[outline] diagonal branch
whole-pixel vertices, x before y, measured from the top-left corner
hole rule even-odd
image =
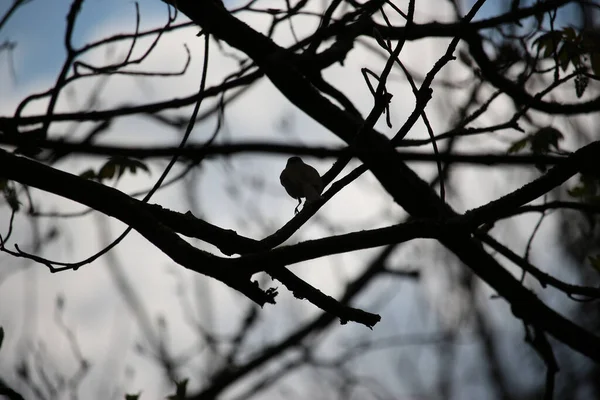
[[[58,170],[9,153],[0,149],[0,169],[3,177],[79,202],[117,219],[132,227],[177,263],[186,268],[214,278],[241,292],[259,304],[274,303],[274,295],[263,291],[249,279],[249,275],[232,271],[224,266],[221,258],[191,246],[144,208],[137,205],[138,201],[115,189]]]
[[[222,5],[210,0],[198,2],[188,0],[173,2],[176,7],[204,29],[208,29],[212,34],[250,56],[264,71],[273,84],[296,106],[349,144],[364,122],[360,119],[343,111],[319,94],[290,60],[285,50],[228,13]],[[514,314],[529,324],[535,324],[577,351],[600,362],[600,338],[578,326],[549,308],[527,289],[484,250],[480,242],[474,239],[468,231],[458,230],[454,236],[442,238],[441,242],[458,256],[461,260],[511,304]],[[424,218],[448,218],[456,214],[449,206],[445,205],[427,184],[402,162],[386,137],[374,131],[360,137],[357,146],[378,152],[378,156],[363,155],[361,159],[397,203],[413,216]]]

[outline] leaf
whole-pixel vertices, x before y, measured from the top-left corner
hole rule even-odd
[[[125,400],[138,400],[141,394],[141,392],[140,392],[136,394],[125,394]]]
[[[94,180],[98,178],[94,170],[93,169],[89,169],[79,174],[80,177],[84,179]]]
[[[578,35],[574,28],[570,27],[564,27],[562,31],[562,35],[565,39],[570,41],[573,42],[579,39]]]
[[[598,191],[598,181],[592,176],[581,174],[580,177],[580,183],[567,191],[570,196],[583,200],[587,202],[592,202],[596,200]]]
[[[548,42],[548,38],[550,34],[550,32],[541,35],[534,40],[533,45],[534,46],[536,46],[540,51],[545,47]]]
[[[137,173],[137,169],[141,169],[150,174],[150,171],[147,165],[140,161],[135,159],[124,157],[111,157],[100,169],[97,175],[97,179],[99,180],[116,178],[118,181],[128,169],[133,174]]]
[[[513,143],[512,144],[507,151],[507,153],[511,154],[512,153],[516,153],[524,149],[526,145],[527,145],[529,141],[529,137],[525,137],[524,139],[521,139]]]
[[[567,190],[567,193],[572,197],[577,198],[581,198],[585,196],[586,192],[586,188],[582,185],[578,185],[574,187]]]
[[[134,174],[136,173],[138,168],[143,170],[147,173],[150,174],[150,170],[149,170],[148,166],[139,160],[135,159],[128,158],[124,159],[123,158],[121,165],[128,169]]]
[[[564,71],[568,68],[569,64],[571,61],[571,54],[569,50],[569,47],[567,43],[564,43],[558,52],[557,56],[558,62],[562,70]]]
[[[589,256],[588,259],[590,262],[591,266],[595,269],[600,273],[600,255],[595,255],[597,256]]]
[[[102,166],[97,175],[98,180],[111,179],[114,177],[116,171],[117,165],[111,160],[110,160]]]
[[[589,82],[589,78],[585,75],[583,74],[577,74],[574,81],[576,93],[577,97],[580,98],[582,97],[587,87]]]
[[[18,197],[15,189],[11,187],[7,186],[6,186],[3,191],[3,192],[5,199],[13,211],[15,212],[19,211],[21,203],[18,199]]]
[[[189,380],[187,378],[182,381],[176,382],[176,390],[175,394],[168,396],[167,399],[172,400],[184,400],[186,396],[187,389],[187,385]]]
[[[531,136],[530,141],[531,150],[535,153],[539,154],[543,154],[549,152],[552,147],[558,150],[559,148],[559,141],[564,138],[563,134],[558,130],[550,126],[541,128]]]
[[[534,41],[534,46],[536,46],[540,52],[542,57],[546,58],[552,55],[560,43],[563,35],[559,32],[553,31],[542,35]]]

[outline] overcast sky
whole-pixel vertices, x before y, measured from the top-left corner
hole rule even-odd
[[[64,318],[77,335],[84,354],[93,364],[89,379],[84,380],[80,394],[95,393],[115,382],[115,375],[124,379],[126,367],[131,366],[136,370],[135,377],[123,383],[128,392],[143,390],[149,400],[166,392],[158,371],[133,351],[133,342],[140,341],[140,335],[124,300],[115,289],[115,277],[128,276],[135,295],[145,304],[153,324],[159,314],[168,316],[169,328],[178,352],[193,342],[194,332],[185,324],[176,290],[182,285],[193,300],[196,281],[208,282],[183,270],[138,235],[133,233],[107,257],[77,271],[51,274],[42,265],[32,265],[0,255],[0,266],[17,272],[0,280],[0,324],[8,331],[6,339],[0,371],[10,374],[20,351],[28,346],[39,347],[41,336],[49,346],[46,351],[59,370],[71,371],[75,368],[67,343],[54,322],[56,296],[63,293],[66,300]],[[287,197],[278,182],[279,173],[285,164],[285,156],[244,156],[227,165],[221,161],[207,163],[197,184],[197,200],[208,221],[258,238],[275,230],[292,217],[295,201]],[[11,115],[23,96],[51,87],[64,58],[63,28],[70,1],[61,0],[35,0],[20,9],[0,34],[0,41],[13,40],[19,43],[11,58],[0,52],[0,115]],[[304,115],[299,113],[265,80],[249,92],[248,100],[235,103],[228,112],[225,133],[232,140],[275,137],[298,143],[340,143],[330,133]],[[144,66],[146,70],[179,69],[185,61],[183,43],[187,43],[194,57],[189,73],[184,77],[149,80],[117,78],[107,83],[99,108],[131,102],[139,103],[195,93],[199,83],[202,42],[195,35],[197,28],[170,35],[157,48]],[[345,189],[318,213],[348,226],[375,227],[395,222],[402,214],[368,174],[361,180]],[[61,261],[77,261],[94,253],[124,229],[123,224],[111,220],[106,233],[103,223],[108,219],[91,214],[87,217],[57,221],[61,234],[56,244],[44,248],[42,256]],[[86,0],[75,33],[75,45],[119,32],[134,30],[135,4],[118,0]],[[356,273],[357,261],[367,259],[373,251],[299,264],[294,270],[329,294],[338,293],[346,279]],[[378,68],[382,62],[362,51],[355,51],[346,61],[345,68],[334,66],[324,73],[328,79],[352,98],[363,113],[369,112],[371,100],[360,73],[362,67]],[[123,118],[112,127],[108,140],[139,144],[176,143],[180,134],[145,118]],[[275,321],[256,343],[280,336],[300,320],[316,312],[312,306],[293,298],[281,287],[281,305],[264,309],[264,319]],[[200,289],[212,293],[219,302],[215,325],[224,331],[230,330],[247,301],[221,284],[201,285]],[[447,41],[439,40],[436,45],[424,47],[422,43],[408,43],[402,54],[408,65],[418,71],[427,71],[444,51]],[[417,332],[427,328],[431,320],[427,315],[417,320],[407,312],[405,317],[396,307],[382,310],[383,320],[374,332],[384,336],[400,325]],[[412,109],[414,101],[407,86],[397,73],[388,85],[394,96],[393,119],[396,127]],[[166,20],[166,6],[157,0],[141,2],[142,27],[157,26]],[[152,201],[183,212],[191,208],[179,186],[158,193]],[[165,163],[152,162],[152,175],[125,179],[117,187],[127,192],[146,187],[159,175]],[[211,56],[208,81],[215,84],[236,64],[215,51]],[[75,211],[85,209],[81,205],[36,193],[43,210]],[[76,110],[93,86],[93,82],[82,82],[73,98],[61,97],[58,110]],[[454,205],[461,211],[500,196],[498,191],[479,190]],[[470,170],[461,175],[465,181],[486,178],[490,189],[503,179],[488,170]],[[329,234],[326,225],[316,223],[302,229],[290,242]],[[450,18],[444,2],[437,2],[436,8],[418,10],[423,21],[433,16],[440,21]],[[99,165],[103,160],[78,159],[58,166],[73,173],[80,173],[91,165]],[[31,227],[22,215],[16,222],[15,243],[29,243]],[[406,284],[401,304],[408,308],[417,301],[416,286]],[[201,142],[210,135],[214,120],[196,127],[192,140]],[[239,183],[249,176],[258,177],[261,188],[257,193]],[[291,117],[291,128],[285,136],[280,135],[281,116]],[[447,127],[448,121],[432,117],[433,125],[438,133]],[[27,109],[27,113],[43,113],[44,104],[37,102]],[[310,160],[322,173],[329,167],[329,161]],[[99,51],[87,59],[101,64],[107,55]],[[293,39],[287,29],[280,29],[279,36],[282,43]],[[419,123],[411,134],[417,137],[426,134]],[[42,231],[47,231],[54,221],[42,218]],[[431,176],[435,170],[430,167],[419,167],[424,176]],[[236,202],[231,199],[232,190],[242,189]],[[311,27],[300,24],[296,28],[299,35]],[[7,215],[0,215],[0,226],[6,226]],[[252,15],[245,19],[256,24],[259,17]],[[118,48],[113,56],[123,54],[124,48]],[[447,70],[461,74],[452,64]],[[15,77],[10,70],[11,62],[15,67]],[[149,42],[141,40],[140,50]],[[190,109],[178,110],[182,116]]]

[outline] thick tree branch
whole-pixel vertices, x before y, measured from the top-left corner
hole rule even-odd
[[[276,87],[294,104],[349,144],[364,122],[341,110],[319,94],[289,60],[285,50],[229,14],[222,6],[212,1],[195,2],[189,1],[177,1],[174,5],[199,25],[221,39],[250,56],[263,70]],[[600,361],[600,339],[564,318],[548,307],[496,262],[468,232],[457,231],[451,238],[443,238],[442,243],[455,253],[460,259],[510,303],[516,316],[523,319],[526,323],[538,325],[569,346],[593,359]],[[445,218],[456,215],[447,205],[443,204],[429,186],[404,164],[390,144],[388,139],[375,132],[362,136],[359,147],[376,150],[378,157],[366,156],[361,158],[396,202],[413,216],[425,218]]]
[[[176,262],[184,267],[219,280],[242,293],[261,306],[267,303],[274,303],[275,292],[271,290],[264,291],[259,288],[257,283],[250,280],[251,275],[258,271],[266,271],[286,285],[297,297],[305,298],[320,308],[337,316],[342,322],[353,321],[372,327],[380,320],[378,315],[341,305],[333,299],[314,288],[284,268],[277,255],[265,258],[269,265],[256,265],[257,258],[250,258],[247,262],[239,263],[245,258],[229,259],[221,258],[193,247],[179,237],[175,232],[181,233],[200,238],[220,248],[226,254],[254,252],[266,248],[263,243],[239,235],[233,231],[220,228],[198,219],[189,214],[180,214],[155,205],[148,205],[117,190],[52,168],[36,162],[0,150],[0,176],[73,200],[120,220],[133,228]],[[386,232],[365,231],[358,234],[367,238],[376,236],[381,245],[390,243],[393,239],[385,236]],[[417,231],[409,231],[400,228],[406,239],[414,238]],[[342,242],[353,238],[337,240],[338,244],[343,246]],[[290,254],[298,254],[292,246]],[[278,265],[277,270],[271,269],[270,265]]]
[[[184,267],[217,279],[243,293],[254,301],[261,305],[274,302],[274,295],[262,291],[257,284],[250,281],[248,274],[243,274],[238,271],[231,271],[222,264],[222,259],[193,247],[183,240],[174,232],[155,218],[147,209],[138,206],[138,201],[115,189],[110,188],[98,183],[84,179],[9,153],[0,149],[0,170],[3,177],[79,202],[117,219],[132,227],[153,244],[176,262]]]

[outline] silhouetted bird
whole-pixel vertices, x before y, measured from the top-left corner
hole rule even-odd
[[[280,176],[280,182],[288,194],[293,198],[298,200],[298,204],[295,209],[296,214],[301,203],[301,198],[306,198],[306,202],[309,203],[318,199],[323,189],[323,185],[321,177],[315,168],[303,162],[300,157],[295,156],[288,159],[287,164]]]

